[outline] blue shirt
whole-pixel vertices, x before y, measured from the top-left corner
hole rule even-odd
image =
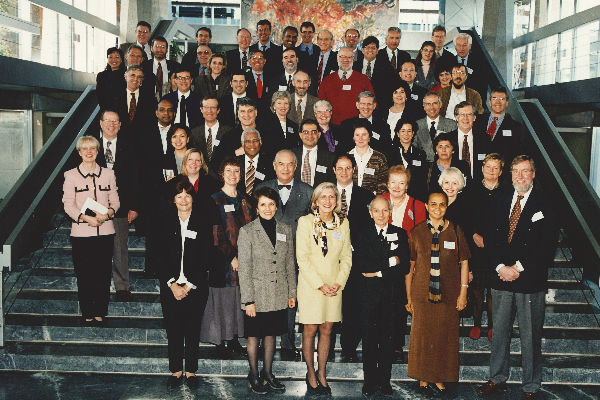
[[[506,114],[504,114],[498,117],[497,116],[496,127],[493,137],[495,137],[496,133],[497,133],[500,126],[501,125]],[[492,122],[494,118],[494,115],[490,113],[490,115],[487,123],[486,132]]]
[[[313,53],[314,45],[312,42],[309,46],[307,46],[302,43],[298,46],[300,50],[301,51],[306,52],[310,55],[314,54]]]

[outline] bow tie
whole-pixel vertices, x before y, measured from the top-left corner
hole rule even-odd
[[[278,189],[280,190],[284,188],[289,189],[287,190],[291,190],[292,185],[288,184],[284,185],[278,185]]]

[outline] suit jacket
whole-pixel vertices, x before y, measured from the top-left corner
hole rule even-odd
[[[375,196],[372,192],[353,183],[352,186],[352,192],[350,198],[350,205],[347,214],[347,218],[350,225],[352,246],[357,247],[359,235],[352,232],[359,232],[365,224],[372,220],[368,210],[368,204],[372,201]],[[351,275],[356,275],[357,270],[351,271]],[[353,260],[355,259],[355,255],[353,252]]]
[[[277,220],[289,225],[292,229],[292,235],[295,241],[296,230],[299,218],[309,213],[312,202],[312,196],[313,188],[310,186],[298,180],[294,180],[289,198],[284,207],[280,199],[277,206],[276,218]],[[269,187],[279,192],[277,179],[273,179],[262,183],[256,187],[257,189],[264,186]],[[283,190],[288,190],[284,188]]]
[[[219,101],[232,92],[232,89],[230,83],[230,76],[226,73],[222,73],[215,79],[208,75],[199,76],[194,79],[194,93],[197,93],[200,97],[202,99],[208,96],[215,96]]]
[[[136,105],[136,111],[133,120],[130,120],[128,111],[131,98],[129,91],[124,88],[115,96],[116,102],[113,108],[118,112],[121,123],[122,124],[121,129],[125,129],[132,134],[135,135],[151,121],[156,121],[155,112],[157,104],[152,85],[148,90],[148,86],[146,87],[140,87],[138,99]]]
[[[317,69],[320,56],[321,48],[317,44],[313,44],[313,51],[312,55],[306,50],[301,50],[300,45],[296,47],[297,51],[303,59],[304,64],[302,69],[309,73],[312,76],[316,74]]]
[[[401,70],[402,64],[407,61],[411,60],[411,56],[408,52],[398,49],[396,50],[397,54],[397,59],[396,68],[394,69],[388,56],[387,52],[387,48],[384,47],[378,51],[376,58],[376,64],[379,60],[383,64],[387,64],[392,70],[396,76]]]
[[[296,298],[295,249],[292,231],[290,226],[280,221],[276,221],[276,242],[274,247],[263,227],[258,217],[251,222],[241,228],[238,240],[239,277],[242,309],[245,309],[245,303],[254,302],[257,312],[267,312],[288,309],[288,298]]]
[[[321,133],[321,135],[318,141],[318,145],[322,147],[327,149],[332,153],[337,154],[343,152],[339,144],[342,137],[341,127],[339,125],[329,124],[329,131],[331,135],[331,139],[333,140],[333,148],[331,149],[328,144],[322,127],[319,124],[318,128]]]
[[[371,79],[370,79],[379,108],[388,108],[393,104],[392,99],[393,85],[389,84],[396,79],[398,79],[397,74],[393,69],[390,63],[383,60],[378,56],[375,60]],[[363,58],[353,63],[353,70],[363,73],[363,65],[365,61],[363,56]]]
[[[478,92],[466,86],[466,100],[473,104],[477,114],[483,114],[484,110],[482,103],[481,97]],[[441,88],[438,92],[440,95],[442,102],[442,106],[440,111],[440,115],[446,115],[446,113],[451,94],[452,85],[444,88]]]
[[[388,166],[400,165],[404,165],[406,169],[410,171],[411,176],[408,191],[409,195],[421,201],[427,201],[428,189],[425,184],[428,164],[426,159],[426,155],[424,151],[412,145],[410,147],[408,151],[405,151],[398,137],[395,137],[393,143],[393,152],[388,158]]]
[[[483,165],[483,160],[489,152],[490,143],[488,135],[477,129],[474,125],[472,130],[473,136],[473,149],[470,149],[471,156],[473,161],[471,176],[477,181],[483,179],[482,167]],[[450,133],[455,143],[459,144],[459,133],[458,130],[450,131]],[[460,154],[459,148],[455,149],[453,157],[458,159],[462,159],[462,154]],[[461,132],[460,137],[463,137]]]
[[[259,99],[257,86],[252,71],[249,71],[245,73],[248,84],[246,91],[247,96],[256,100],[258,108],[259,115],[263,114],[267,111],[270,111],[270,101],[273,92],[277,90],[277,88],[272,86],[272,80],[266,80],[265,78],[266,76],[263,70],[261,78],[263,86],[260,99]]]
[[[386,240],[382,242],[378,235],[378,228],[372,220],[358,233],[359,238],[358,242],[358,246],[355,250],[358,254],[358,262],[356,266],[361,273],[369,273],[381,271],[383,278],[369,278],[372,279],[389,279],[400,283],[404,283],[404,275],[408,274],[410,269],[410,256],[408,244],[408,237],[405,230],[392,224],[387,225]],[[391,265],[389,259],[394,256],[398,258],[398,263]]]
[[[524,128],[522,124],[516,121],[507,112],[502,122],[497,128],[496,133],[490,143],[489,149],[489,153],[495,152],[501,154],[505,160],[505,164],[504,168],[505,178],[510,176],[509,172],[512,159],[519,154],[529,154],[526,146]],[[474,124],[480,132],[487,132],[488,124],[490,113],[488,112],[478,116]]]
[[[387,114],[384,119],[380,118],[379,115],[374,113],[372,116],[372,122],[371,124],[373,133],[370,140],[370,146],[374,149],[387,156],[390,153],[392,144],[390,128],[386,121],[387,117]],[[341,124],[340,131],[343,135],[340,142],[340,150],[343,152],[349,152],[355,145],[353,137],[354,133],[352,127],[361,117],[359,116],[344,120]]]
[[[396,139],[397,135],[394,133],[395,127],[388,124],[388,120],[390,109],[388,108],[377,108],[373,114],[374,121],[377,120],[380,128],[373,128],[375,132],[379,132],[382,130],[386,130],[387,137],[385,142],[379,142],[380,149],[377,149],[389,158],[392,153],[396,153],[399,148],[400,141]],[[420,118],[420,113],[424,111],[421,106],[420,110],[418,106],[414,101],[407,99],[402,116],[414,121]],[[377,144],[374,140],[370,141]]]
[[[302,115],[302,120],[307,119],[316,119],[314,109],[314,105],[319,99],[312,95],[307,93],[307,98],[306,105],[303,116]],[[290,104],[290,110],[288,114],[288,118],[298,123],[302,122],[298,119],[296,104]],[[295,103],[296,101],[295,95],[291,95],[292,103]]]
[[[429,133],[430,127],[427,122],[427,118],[425,117],[416,121],[418,129],[414,137],[413,144],[426,152],[428,162],[433,162],[435,152],[433,148],[432,138]],[[456,121],[444,117],[440,114],[436,129],[436,134],[443,132],[449,132],[457,129],[457,125]]]
[[[98,73],[96,79],[97,83],[96,88],[96,93],[100,109],[106,109],[116,107],[118,94],[126,89],[126,83],[124,79],[125,68],[123,67],[115,71],[109,70],[105,70]]]
[[[269,48],[265,50],[264,55],[266,59],[266,62],[264,67],[264,71],[268,79],[271,79],[277,75],[283,67],[282,66],[282,50],[281,46],[277,46],[271,41],[269,45]],[[256,51],[260,50],[259,46],[261,42],[257,42],[250,46],[250,51]]]
[[[202,99],[198,93],[190,92],[185,104],[186,108],[186,116],[187,124],[190,128],[194,128],[195,126],[199,125],[202,119],[202,115],[200,111],[201,101]],[[178,91],[166,94],[162,99],[171,101],[174,106],[176,110],[176,117],[179,110],[179,99],[181,96]]]
[[[333,163],[336,157],[325,148],[317,146],[317,157],[315,170],[311,171],[312,176],[314,176],[314,182],[312,187],[316,187],[323,182],[336,182],[335,174],[333,172]],[[294,178],[299,181],[301,180],[301,174],[303,163],[302,155],[303,151],[303,146],[301,145],[293,149],[292,149],[298,161],[298,165],[295,171]]]
[[[144,73],[145,81],[147,85],[150,84],[154,86],[154,91],[158,94],[156,91],[156,76],[153,72],[153,65],[154,59],[150,59],[143,62],[141,66]],[[176,61],[166,59],[167,68],[167,72],[171,72],[179,70],[180,64]],[[163,85],[167,82],[163,79]],[[164,91],[162,94],[165,95]]]
[[[188,50],[183,57],[181,63],[181,65],[189,68],[192,68],[198,63],[197,54],[198,43],[194,43],[189,45]]]
[[[435,63],[431,63],[427,74],[425,77],[422,65],[417,66],[417,76],[414,82],[419,86],[424,88],[429,91],[432,88],[439,84],[437,71]]]
[[[388,191],[386,186],[388,166],[386,156],[374,149],[373,153],[368,161],[363,175],[361,188],[362,187],[376,194],[381,194]],[[356,168],[353,176],[353,180],[356,185],[358,185],[358,168]],[[373,170],[373,174],[369,174],[365,171],[369,168]],[[348,153],[354,157],[355,148],[354,148]]]
[[[219,99],[219,105],[220,111],[218,115],[218,120],[223,123],[230,126],[234,126],[238,123],[237,118],[234,112],[233,101],[233,97],[231,92],[227,93],[222,99]]]
[[[456,55],[447,50],[448,49],[443,48],[441,57],[440,55],[439,57],[436,52],[435,54],[436,60],[435,59],[436,65],[436,75],[438,75],[439,71],[442,66],[450,67],[458,62],[457,61]]]
[[[491,287],[500,290],[519,293],[533,293],[546,290],[547,280],[547,269],[552,265],[558,236],[558,222],[551,205],[549,196],[541,191],[535,182],[533,188],[519,218],[512,240],[508,244],[509,219],[514,191],[508,191],[493,198],[489,212],[488,231],[483,235],[489,254],[489,262]],[[509,282],[505,282],[499,279],[495,270],[500,263],[509,266],[515,265],[518,260],[524,269],[516,280]]]
[[[327,62],[323,66],[323,79],[328,75],[333,72],[337,71],[339,68],[337,61],[337,52],[330,50],[330,54],[328,58],[327,57]],[[316,59],[317,65],[316,63],[315,75],[312,79],[317,82],[319,78],[316,74],[321,55],[319,52]],[[319,86],[317,85],[317,91]]]
[[[210,160],[207,155],[206,138],[206,126],[204,122],[192,129],[192,146],[198,148],[202,153],[203,157],[207,164],[212,175],[216,174],[219,167],[217,163],[218,160],[214,156],[226,133],[230,131],[231,127],[220,122],[216,135],[216,139],[220,142],[217,144],[213,141],[213,148],[212,157]]]
[[[293,149],[301,142],[298,134],[298,124],[288,117],[286,120],[286,126],[287,132],[284,133],[280,122],[276,114],[272,112],[269,112],[261,118],[260,123],[263,130],[259,130],[261,134],[264,150],[273,155],[278,151],[282,149]]]
[[[272,93],[281,89],[285,86],[287,91],[291,94],[295,93],[295,87],[291,84],[289,90],[287,90],[287,76],[285,72],[281,72],[280,74],[276,75],[276,77],[270,81],[269,85],[272,89],[271,94],[272,97]],[[312,75],[309,71],[305,71],[311,76],[311,83],[308,89],[308,94],[315,96],[317,95],[317,83],[315,79],[312,79]],[[297,70],[303,70],[299,65]]]
[[[254,164],[255,170],[255,174],[254,189],[261,183],[275,178],[275,174],[273,164],[273,156],[265,152],[260,151],[258,155],[258,165]],[[246,168],[245,161],[245,155],[241,155],[236,157],[242,167],[241,172],[241,178],[237,187],[238,191],[246,192],[245,179]]]
[[[429,90],[417,84],[415,80],[411,89],[410,99],[420,106],[421,110],[423,107],[423,99]],[[423,115],[419,116],[423,118]],[[424,110],[422,113],[424,114]]]
[[[250,69],[250,52],[251,54],[250,47],[247,51],[247,57],[248,61],[246,67],[242,69],[242,66],[239,47],[225,52],[226,57],[227,61],[227,70],[231,73],[235,71],[241,71],[248,72]]]

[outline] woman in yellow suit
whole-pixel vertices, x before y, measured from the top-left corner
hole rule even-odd
[[[339,214],[341,207],[340,195],[336,185],[325,181],[315,188],[312,198],[312,213],[302,217],[298,221],[296,240],[296,254],[299,271],[297,292],[299,320],[304,326],[302,344],[303,353],[307,364],[307,394],[331,393],[326,381],[326,364],[329,351],[331,330],[334,323],[342,320],[342,292],[351,269],[352,259],[349,222]],[[314,364],[315,336],[318,328],[319,338],[317,350],[319,370],[315,371]]]

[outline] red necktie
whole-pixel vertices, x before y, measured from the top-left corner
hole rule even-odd
[[[131,98],[129,108],[129,118],[131,122],[134,119],[136,111],[136,104],[135,93],[131,92]]]
[[[156,85],[156,91],[158,94],[160,99],[161,96],[162,98],[163,77],[162,63],[161,65],[160,61],[157,68]]]
[[[257,80],[256,84],[258,97],[259,99],[262,97],[263,85],[261,77],[261,73],[257,74]]]
[[[317,72],[317,86],[319,86],[321,82],[321,78],[323,69],[323,64],[324,56],[325,55],[321,54]]]
[[[493,139],[495,134],[497,125],[497,121],[498,117],[494,117],[487,130],[487,134],[489,135],[491,139]]]

